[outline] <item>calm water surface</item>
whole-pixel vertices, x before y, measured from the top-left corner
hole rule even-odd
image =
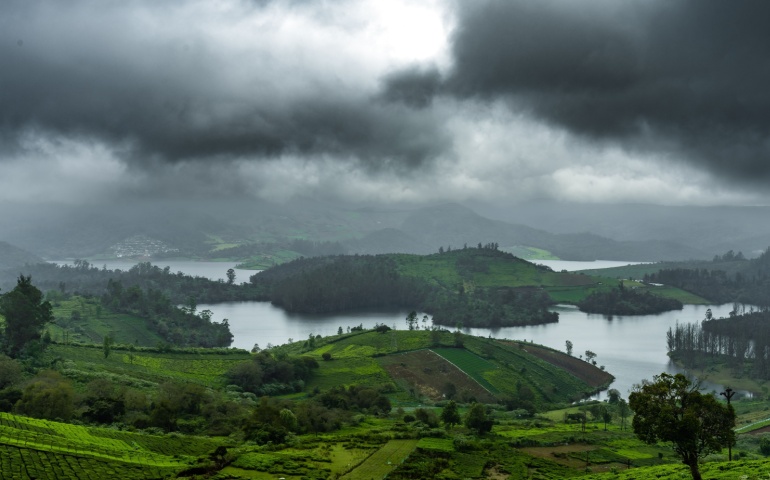
[[[706,309],[710,308],[715,317],[727,316],[733,304],[703,306],[686,305],[683,310],[643,316],[616,316],[610,319],[602,315],[587,314],[579,311],[576,307],[566,305],[553,308],[561,315],[558,323],[545,325],[491,329],[464,329],[465,333],[479,336],[532,341],[565,352],[565,341],[570,340],[573,344],[573,356],[584,355],[586,350],[596,352],[597,365],[602,365],[617,378],[611,387],[618,389],[625,398],[633,385],[662,372],[673,373],[679,371],[669,362],[666,352],[665,335],[668,328],[678,323],[698,322],[705,318]],[[234,338],[233,347],[251,349],[256,343],[263,349],[269,344],[276,345],[307,338],[310,334],[326,336],[336,334],[341,326],[345,332],[350,327],[362,325],[367,329],[383,323],[393,328],[405,329],[407,311],[373,312],[361,312],[331,315],[311,315],[291,314],[266,302],[232,302],[227,303],[199,305],[199,310],[210,309],[216,322],[228,319]],[[159,267],[169,266],[173,272],[181,271],[186,274],[224,281],[226,269],[235,267],[233,262],[153,261]],[[617,262],[603,261],[589,262],[539,261],[558,271],[564,269],[569,271],[627,265],[634,262]],[[92,262],[99,267],[106,263],[108,269],[129,270],[137,261]],[[237,282],[246,281],[256,271],[236,270]],[[723,386],[706,383],[707,388],[720,390]]]
[[[558,323],[534,326],[493,329],[478,328],[464,329],[465,333],[478,336],[532,341],[564,352],[566,339],[573,343],[573,355],[577,357],[590,350],[597,354],[596,361],[617,378],[611,387],[619,390],[625,398],[633,385],[662,372],[675,373],[681,371],[670,363],[666,353],[665,333],[677,323],[697,322],[705,318],[706,309],[710,308],[715,316],[727,316],[733,304],[704,306],[686,305],[683,310],[654,315],[608,317],[580,312],[576,307],[566,305],[553,308],[561,315]],[[263,348],[269,343],[276,346],[285,343],[290,339],[297,340],[306,338],[311,333],[324,336],[336,334],[339,327],[344,329],[361,324],[368,329],[381,322],[401,330],[406,328],[406,310],[383,313],[364,312],[335,315],[310,315],[290,314],[265,302],[231,302],[231,303],[199,305],[199,309],[211,309],[215,322],[227,318],[234,337],[233,347],[250,349],[256,344]],[[719,385],[706,384],[707,389],[721,389]]]

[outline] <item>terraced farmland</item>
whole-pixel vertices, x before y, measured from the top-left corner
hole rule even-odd
[[[2,478],[26,478],[131,479],[146,479],[167,477],[187,468],[200,457],[215,449],[221,443],[210,439],[186,436],[159,436],[124,432],[102,428],[86,427],[0,413],[0,457]]]
[[[390,441],[366,459],[363,463],[341,478],[346,480],[377,479],[383,478],[405,460],[417,446],[418,440],[414,439],[407,440],[392,440]]]

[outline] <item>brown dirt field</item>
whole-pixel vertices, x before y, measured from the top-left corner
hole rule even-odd
[[[463,392],[474,397],[480,402],[492,403],[496,401],[493,395],[488,392],[463,372],[440,356],[429,350],[420,350],[412,352],[381,357],[377,359],[380,364],[396,382],[414,389],[422,395],[433,401],[444,400],[443,393],[445,385],[451,382],[456,386],[456,398],[462,398]]]
[[[525,351],[545,361],[570,373],[593,387],[597,387],[608,384],[614,377],[610,374],[592,365],[587,362],[560,352],[541,347],[533,344],[514,342],[505,342],[509,344],[523,345]]]
[[[750,435],[754,435],[766,433],[770,432],[770,426],[766,426],[761,428],[747,432],[744,434]]]
[[[576,444],[572,445],[567,445],[551,447],[532,447],[519,449],[523,452],[534,457],[547,459],[554,462],[570,468],[578,469],[582,469],[586,466],[585,461],[569,456],[570,454],[596,450],[600,447],[593,445],[585,445]],[[618,463],[596,464],[591,463],[590,468],[594,473],[598,473],[610,471],[613,467],[619,470],[627,469],[626,465]],[[562,456],[556,456],[556,454],[565,454]]]
[[[486,473],[486,478],[490,480],[505,480],[511,478],[509,474],[500,471],[498,466],[491,467]]]

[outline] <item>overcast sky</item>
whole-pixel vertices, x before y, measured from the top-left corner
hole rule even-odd
[[[539,198],[570,202],[619,202],[691,205],[770,205],[770,2],[707,0],[292,0],[282,1],[234,0],[167,2],[144,0],[76,0],[39,2],[3,0],[0,8],[0,201],[64,201],[73,203],[132,198],[198,198],[230,196],[283,200],[299,195],[362,201],[420,203],[450,200],[514,204]]]

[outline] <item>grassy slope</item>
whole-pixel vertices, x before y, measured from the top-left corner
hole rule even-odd
[[[618,471],[621,478],[681,478],[685,471],[667,446],[645,446],[628,431],[621,431],[617,417],[605,432],[601,423],[590,422],[584,433],[577,424],[564,424],[562,411],[528,420],[518,420],[512,412],[494,411],[495,426],[482,445],[459,448],[454,440],[473,438],[470,432],[460,425],[445,433],[446,438],[390,442],[395,437],[415,435],[395,411],[389,418],[364,417],[361,422],[330,434],[300,436],[291,447],[268,448],[244,444],[230,450],[237,460],[222,472],[234,478],[328,478],[338,474],[360,479],[381,455],[397,452],[404,465],[418,466],[436,452],[449,459],[445,471],[449,478],[525,478],[528,472],[541,479],[584,478],[618,478],[613,475],[584,477],[587,457],[592,473]],[[572,375],[545,362],[548,355],[535,345],[464,336],[466,350],[432,347],[431,331],[399,331],[382,334],[375,332],[353,333],[319,340],[316,348],[307,352],[301,342],[280,348],[292,354],[304,353],[319,359],[319,372],[306,388],[359,383],[400,385],[398,376],[391,376],[383,366],[386,359],[398,361],[409,353],[391,355],[394,351],[431,352],[445,353],[469,377],[478,377],[505,396],[518,383],[531,387],[540,405],[568,397],[569,392],[591,388]],[[63,424],[0,414],[0,459],[2,472],[26,471],[19,478],[157,478],[178,473],[214,449],[220,441],[174,434],[161,436]],[[160,353],[143,350],[135,351],[132,365],[127,351],[116,350],[105,360],[101,348],[53,345],[48,354],[64,359],[64,374],[102,376],[148,388],[167,379],[197,382],[214,388],[223,388],[222,373],[234,363],[248,358],[246,351],[229,354]],[[705,464],[705,478],[756,478],[762,464],[743,459],[737,462]],[[740,424],[763,417],[767,402],[736,402]],[[409,409],[419,405],[406,390],[391,395],[394,406]],[[746,441],[742,435],[734,451],[757,451],[756,440]],[[443,331],[440,340],[445,346],[453,343],[455,335]],[[321,361],[322,353],[332,353],[333,361]],[[630,459],[634,467],[626,473],[626,464]],[[426,368],[415,362],[415,370]],[[418,403],[425,406],[426,395]],[[425,377],[437,376],[431,371]]]
[[[604,276],[570,272],[554,272],[547,268],[520,259],[497,255],[476,254],[477,250],[472,248],[443,254],[435,254],[426,256],[399,254],[393,256],[398,264],[399,272],[403,275],[421,278],[456,292],[462,284],[467,292],[476,287],[532,287],[543,288],[557,303],[575,303],[596,291],[605,291],[617,287],[619,280],[609,275]],[[653,293],[665,297],[678,299],[684,303],[702,304],[707,303],[704,299],[672,287],[649,287],[637,282],[626,282],[626,286],[641,289],[651,288]],[[462,273],[457,261],[464,255],[472,255],[478,263],[485,265],[480,271]]]
[[[95,298],[85,298],[78,296],[74,296],[69,299],[54,301],[53,306],[53,311],[56,321],[47,327],[53,340],[61,342],[65,341],[83,343],[101,343],[108,334],[116,344],[133,344],[137,346],[153,346],[163,342],[163,338],[156,333],[150,330],[146,320],[132,315],[116,313],[99,306],[99,300]],[[81,315],[79,320],[72,320],[72,312],[77,312]]]
[[[188,468],[200,457],[214,450],[221,442],[206,438],[175,435],[160,436],[117,431],[112,429],[79,426],[0,413],[0,470],[3,478],[32,478],[135,479],[163,478]]]
[[[113,347],[109,356],[105,359],[102,348],[72,345],[51,345],[45,354],[53,361],[63,358],[62,373],[71,378],[84,382],[95,378],[106,377],[120,384],[151,388],[159,383],[170,380],[195,383],[216,388],[224,387],[224,373],[235,364],[249,358],[249,352],[234,350],[223,350],[219,351],[212,349],[207,353],[181,353],[175,352],[161,353],[143,349],[131,350]]]
[[[429,331],[392,331],[381,333],[371,331],[358,334],[350,334],[337,337],[329,337],[329,342],[307,353],[319,360],[320,367],[318,373],[307,384],[308,388],[324,389],[337,385],[350,385],[356,383],[375,385],[389,384],[404,385],[415,379],[439,392],[447,381],[443,376],[431,373],[425,376],[424,367],[414,365],[410,371],[388,375],[399,369],[385,369],[392,362],[407,363],[379,356],[423,349],[432,349],[477,382],[492,395],[501,398],[518,394],[518,386],[525,385],[534,393],[537,404],[544,406],[573,401],[596,389],[596,385],[586,383],[574,375],[526,351],[525,347],[514,342],[505,343],[490,339],[463,336],[465,349],[445,348],[454,345],[454,335],[448,332],[441,333],[439,349],[434,345]],[[328,352],[332,357],[332,361],[322,361],[321,356]],[[602,371],[592,366],[588,366],[598,372]]]

